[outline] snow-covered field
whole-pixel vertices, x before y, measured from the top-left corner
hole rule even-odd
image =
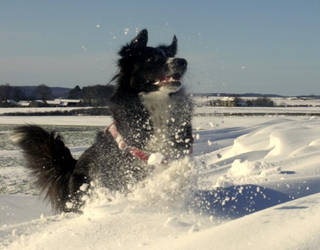
[[[320,101],[319,106],[301,107],[240,107],[210,107],[206,106],[196,107],[194,112],[196,116],[203,115],[227,115],[232,114],[257,115],[263,115],[267,114],[272,115],[285,115],[289,114],[294,115],[320,115]],[[39,108],[0,108],[0,124],[2,120],[8,120],[7,125],[9,121],[13,124],[28,122],[31,118],[33,122],[40,122],[44,119],[41,118],[31,117],[26,116],[26,117],[3,116],[4,113],[8,114],[11,113],[39,113],[59,111],[69,111],[77,109],[85,109],[90,107],[43,107]],[[71,124],[70,121],[65,121],[66,118],[60,119],[59,120],[59,116],[49,116],[48,119],[52,119],[52,122],[48,122],[47,124],[56,124],[55,120],[59,121],[63,120],[63,122],[59,122],[57,125]],[[94,118],[90,118],[94,124]],[[312,103],[308,103],[305,105],[312,105]],[[82,122],[80,125],[87,124]],[[71,120],[74,118],[68,118]]]
[[[301,106],[316,107],[320,107],[320,99],[311,97],[296,97],[292,96],[294,97],[267,97],[272,100],[276,106],[288,106],[286,107],[295,106]],[[221,100],[227,101],[228,100],[233,100],[233,97],[229,96],[194,96],[193,99],[196,104],[202,104],[208,102],[208,101]],[[240,97],[241,99],[246,100],[251,100],[259,98],[257,97]]]
[[[13,107],[11,108],[0,108],[0,114],[9,113],[21,112],[25,113],[44,112],[64,111],[69,111],[77,109],[81,109],[90,108],[88,107],[49,107],[36,107],[32,108],[28,107],[23,108],[19,107]]]
[[[44,125],[49,128],[54,128],[62,133],[73,154],[77,157],[93,141],[95,132],[112,121],[109,117],[87,117],[83,116],[69,117],[0,117],[0,249],[191,249],[320,249],[320,118],[312,116],[218,116],[194,117],[194,130],[195,140],[193,158],[171,163],[168,167],[160,166],[154,175],[127,197],[116,194],[109,194],[100,189],[81,215],[67,214],[54,215],[46,203],[39,198],[38,191],[31,183],[31,178],[23,167],[23,160],[19,150],[10,144],[8,140],[13,124],[31,123]]]
[[[201,114],[210,115],[230,115],[228,114],[237,115],[241,115],[239,114],[246,115],[300,115],[298,116],[305,115],[320,115],[320,107],[290,107],[286,108],[280,107],[197,107],[195,110],[195,115],[203,115]]]

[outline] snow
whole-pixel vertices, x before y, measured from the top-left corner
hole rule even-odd
[[[110,193],[100,188],[88,202],[83,214],[53,214],[49,207],[38,195],[38,191],[30,184],[31,178],[22,166],[23,162],[20,152],[6,142],[13,124],[29,123],[47,125],[81,126],[104,127],[113,120],[109,117],[89,117],[81,116],[59,117],[0,117],[0,180],[0,249],[319,249],[320,239],[320,165],[320,118],[304,116],[211,116],[196,116],[193,121],[195,141],[193,156],[165,165],[157,166],[152,176],[137,186],[131,194],[126,197],[116,193]],[[78,155],[89,145],[88,138],[93,134],[77,131],[68,135],[72,153]],[[83,140],[79,142],[80,136],[89,137]],[[284,114],[289,110],[282,108]]]
[[[0,124],[14,124],[18,125],[27,124],[49,125],[53,124],[58,125],[64,125],[87,126],[105,126],[111,123],[112,121],[111,117],[91,116],[0,116]]]
[[[291,107],[300,107],[298,106],[305,107],[320,107],[320,99],[311,97],[267,97],[270,99],[274,102],[274,104],[278,106]],[[209,101],[217,100],[230,101],[234,99],[234,97],[230,96],[194,96],[193,99],[198,105],[201,104],[205,103]],[[244,100],[249,100],[256,99],[259,97],[239,97]]]
[[[128,34],[130,30],[129,28],[125,28],[124,31],[124,35],[128,35]]]
[[[164,157],[161,153],[157,152],[158,153],[154,153],[150,155],[147,163],[149,164],[147,165],[154,165],[158,164],[157,165],[162,163],[164,159]]]
[[[256,114],[263,115],[267,115],[265,114],[271,115],[275,114],[280,115],[292,114],[297,115],[297,114],[302,115],[310,114],[309,115],[315,114],[319,115],[320,113],[320,108],[318,107],[290,107],[286,108],[276,107],[210,107],[197,107],[196,110],[196,114],[205,114],[210,115],[215,114],[213,115],[224,114],[248,114],[252,115]]]
[[[36,107],[32,108],[28,107],[14,107],[10,108],[0,108],[0,114],[9,113],[21,112],[26,113],[44,112],[63,111],[69,111],[79,109],[83,109],[88,108],[90,107]],[[76,100],[68,99],[56,99],[60,104],[61,100],[62,102],[69,101],[73,102],[77,102]],[[0,119],[2,119],[1,116]]]

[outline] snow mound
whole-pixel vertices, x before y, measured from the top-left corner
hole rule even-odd
[[[7,164],[0,168],[0,184],[6,186],[0,198],[0,209],[4,212],[0,216],[0,249],[211,249],[318,249],[320,242],[319,214],[320,202],[320,119],[299,117],[282,118],[276,117],[197,117],[194,122],[194,127],[198,128],[196,132],[193,157],[173,162],[166,166],[157,166],[153,175],[135,187],[133,192],[126,196],[99,189],[81,215],[70,214],[50,215],[47,207],[41,207],[44,203],[30,196],[12,195],[7,187],[11,183],[19,183],[18,179],[27,179],[27,173],[18,171],[15,149],[5,146],[0,150],[1,164]],[[71,149],[79,155],[83,149],[73,144]],[[18,194],[27,192],[27,190],[15,189]],[[27,184],[22,189],[28,189]]]
[[[156,166],[155,173],[138,186],[130,196],[129,198],[136,201],[143,202],[143,205],[147,203],[152,206],[152,205],[156,204],[160,205],[164,207],[175,204],[179,205],[179,202],[184,201],[190,194],[191,190],[195,188],[196,184],[196,173],[194,168],[194,164],[190,158],[186,156],[186,158],[172,162],[167,166]]]

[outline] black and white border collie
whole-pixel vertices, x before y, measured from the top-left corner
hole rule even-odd
[[[111,109],[114,122],[103,131],[97,134],[94,144],[83,153],[78,160],[74,159],[69,150],[64,144],[61,136],[54,132],[49,132],[40,127],[33,125],[26,125],[15,128],[11,138],[13,142],[22,149],[26,162],[26,166],[35,178],[35,183],[46,195],[55,210],[66,212],[79,212],[84,204],[84,198],[92,188],[94,182],[112,191],[117,191],[125,193],[130,192],[130,187],[147,177],[154,169],[171,160],[175,160],[190,154],[193,142],[191,121],[192,115],[192,105],[190,100],[183,90],[181,80],[187,68],[187,61],[182,58],[176,58],[177,46],[177,39],[175,35],[170,46],[162,45],[155,47],[147,47],[148,35],[147,30],[142,30],[130,43],[122,47],[119,53],[120,59],[118,60],[119,72],[114,78],[117,84],[116,89],[111,100]]]

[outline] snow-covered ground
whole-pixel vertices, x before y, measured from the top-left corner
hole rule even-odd
[[[320,115],[320,107],[289,107],[285,108],[281,107],[197,107],[195,110],[195,115],[204,115],[202,114],[209,115],[251,115],[293,115],[297,116],[306,115],[312,116],[313,115]]]
[[[36,107],[32,108],[28,107],[23,108],[21,107],[14,107],[10,108],[0,108],[0,114],[9,113],[21,112],[25,113],[44,112],[64,111],[69,111],[77,109],[81,109],[90,108],[88,107]]]
[[[311,97],[296,97],[292,96],[294,97],[267,97],[272,100],[276,106],[303,106],[316,107],[320,107],[320,99]],[[234,97],[228,96],[194,96],[193,99],[196,104],[200,105],[208,102],[209,101],[217,101],[215,100],[229,101],[234,99]],[[253,100],[259,98],[257,97],[239,97],[243,100]]]
[[[303,107],[210,107],[206,106],[196,107],[194,111],[195,116],[204,115],[227,115],[231,114],[254,115],[266,115],[264,114],[275,115],[320,115],[320,102],[319,106]],[[0,108],[0,123],[2,124],[4,120],[9,120],[4,122],[8,125],[9,121],[13,124],[28,122],[31,118],[33,122],[40,122],[44,120],[42,118],[30,117],[26,116],[26,117],[3,116],[4,113],[8,114],[11,113],[17,113],[21,112],[26,113],[39,113],[59,111],[69,111],[77,109],[91,108],[89,107],[58,107],[50,108],[44,107],[42,108]],[[48,119],[52,119],[52,121],[46,123],[51,124],[56,124],[56,122],[61,121],[57,125],[71,124],[70,119],[74,119],[70,117],[68,121],[64,120],[67,118],[59,119],[59,116],[48,116]],[[95,120],[93,117],[89,119],[91,119],[94,125]],[[82,122],[80,125],[87,124]],[[100,118],[96,121],[99,122]]]
[[[220,116],[194,117],[194,128],[195,141],[193,158],[171,163],[168,167],[159,166],[156,173],[127,197],[99,190],[82,215],[66,214],[54,215],[46,203],[39,198],[38,192],[31,183],[31,178],[22,166],[23,160],[18,149],[9,144],[8,139],[13,124],[31,123],[47,125],[64,125],[52,126],[63,134],[74,155],[78,156],[92,141],[98,125],[102,127],[111,122],[110,117],[0,117],[0,178],[0,249],[193,249],[319,249],[320,243],[320,146],[320,117],[272,116]]]

